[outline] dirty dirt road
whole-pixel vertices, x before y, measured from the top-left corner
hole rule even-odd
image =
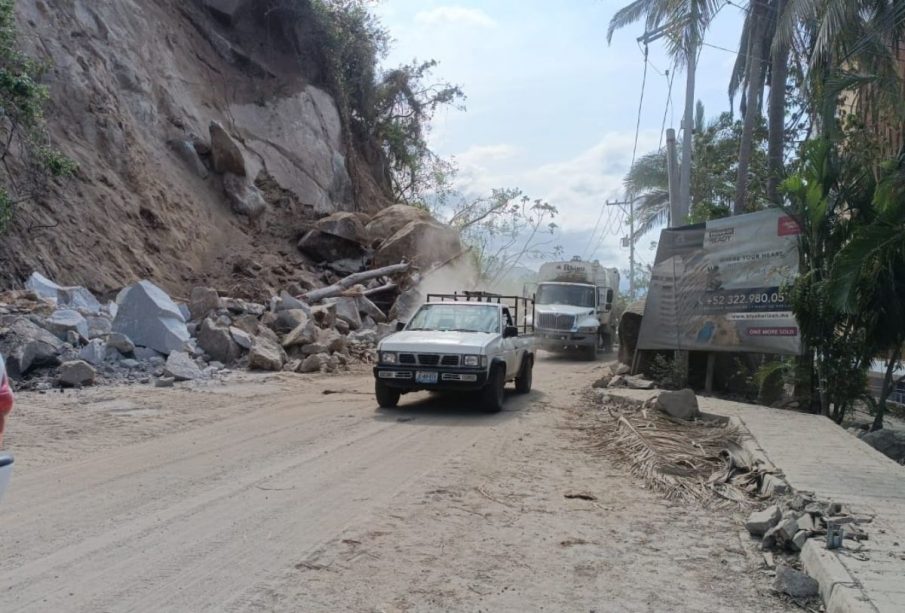
[[[372,379],[366,371],[338,376],[243,375],[228,383],[175,389],[112,388],[23,396],[9,427],[6,445],[17,457],[17,472],[0,510],[0,611],[541,611],[783,611],[787,607],[767,593],[740,545],[737,524],[724,514],[671,505],[608,460],[592,453],[579,430],[582,392],[594,378],[594,365],[546,357],[536,366],[535,391],[529,396],[509,396],[505,412],[492,416],[474,410],[468,397],[407,396],[398,410],[378,411],[371,394]]]

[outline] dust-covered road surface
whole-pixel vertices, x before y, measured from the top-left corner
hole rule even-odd
[[[399,410],[377,411],[367,371],[338,376],[245,375],[225,384],[173,389],[134,387],[23,395],[10,422],[6,445],[18,457],[13,482],[0,508],[0,611],[538,611],[781,611],[786,606],[767,593],[739,543],[737,523],[724,514],[671,505],[611,462],[588,451],[586,438],[575,430],[584,390],[594,378],[594,365],[547,357],[535,366],[535,390],[528,396],[509,395],[504,413],[489,416],[475,409],[471,397],[405,396]]]

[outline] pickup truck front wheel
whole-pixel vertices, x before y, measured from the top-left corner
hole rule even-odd
[[[493,368],[486,386],[481,391],[481,406],[485,412],[494,413],[502,410],[504,399],[505,375],[503,368],[498,366]]]
[[[517,393],[522,394],[526,394],[531,391],[533,374],[533,357],[526,355],[519,373],[515,380],[515,388]]]
[[[378,379],[375,384],[375,391],[378,404],[381,408],[393,408],[397,407],[400,399],[401,392],[388,386]]]

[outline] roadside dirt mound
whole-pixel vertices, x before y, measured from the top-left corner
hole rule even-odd
[[[302,287],[328,282],[296,248],[297,241],[318,216],[340,210],[376,212],[388,204],[359,170],[349,173],[349,159],[361,157],[346,150],[339,115],[332,97],[316,86],[318,67],[299,54],[284,54],[285,44],[262,13],[263,1],[219,3],[243,7],[236,22],[208,8],[211,0],[121,0],[99,3],[92,0],[18,0],[17,9],[22,42],[29,53],[53,66],[47,78],[52,100],[47,116],[56,145],[80,164],[79,177],[40,201],[21,205],[12,228],[0,242],[0,287],[18,287],[34,269],[65,284],[85,286],[103,296],[141,278],[152,279],[177,296],[186,296],[192,286],[203,284],[221,288],[230,295],[258,294],[298,282]],[[248,176],[268,203],[266,213],[255,222],[235,213],[224,190],[224,176],[212,171],[210,122],[218,121],[239,147]]]

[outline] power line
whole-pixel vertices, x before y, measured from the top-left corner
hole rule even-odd
[[[675,70],[675,62],[672,69],[666,71],[666,75],[668,78],[668,89],[666,102],[664,108],[663,121],[662,119],[661,130],[658,146],[658,150],[662,149],[663,142],[663,138],[665,131],[666,118],[669,110],[672,105],[672,89]]]

